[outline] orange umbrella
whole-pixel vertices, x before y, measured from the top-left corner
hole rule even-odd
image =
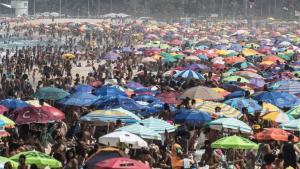
[[[292,134],[284,130],[277,128],[265,128],[263,131],[258,133],[254,135],[254,138],[260,141],[266,141],[270,140],[281,141],[288,141],[288,136]],[[294,142],[298,142],[299,140],[299,138],[295,136],[294,137]]]
[[[224,59],[225,63],[229,64],[233,64],[239,62],[244,62],[246,59],[244,57],[236,56],[234,57],[227,57]]]
[[[262,59],[264,60],[261,61],[270,61],[275,63],[277,60],[281,63],[282,63],[286,62],[281,58],[277,56],[273,55],[269,55],[271,56],[268,56]]]

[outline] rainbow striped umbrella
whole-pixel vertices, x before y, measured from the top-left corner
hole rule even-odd
[[[198,110],[212,114],[215,114],[215,108],[220,106],[221,110],[217,115],[220,116],[222,116],[234,118],[238,118],[242,115],[240,111],[226,104],[222,103],[215,102],[209,101],[200,101],[196,103],[196,109],[198,109]]]
[[[263,116],[263,119],[266,120],[273,121],[279,123],[286,123],[292,120],[294,120],[294,118],[290,115],[285,113],[279,112],[271,112]]]
[[[115,121],[120,120],[124,123],[134,123],[141,120],[140,118],[133,113],[122,108],[116,108],[118,109],[100,110],[96,110],[91,112],[84,116],[80,118],[81,121],[101,125],[101,124],[105,124],[111,122],[117,122]]]

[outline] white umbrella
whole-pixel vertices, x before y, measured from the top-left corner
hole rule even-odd
[[[123,143],[132,145],[132,148],[137,148],[148,147],[148,146],[147,142],[143,140],[143,139],[136,135],[128,132],[126,131],[117,131],[108,134],[101,137],[99,137],[99,143],[111,146],[115,146],[116,147],[120,144],[118,143]]]

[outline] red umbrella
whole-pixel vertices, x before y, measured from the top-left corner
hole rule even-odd
[[[271,140],[280,141],[288,141],[288,136],[292,134],[284,130],[277,128],[265,128],[263,131],[258,133],[254,135],[254,138],[261,141],[267,141]],[[299,141],[298,137],[294,136],[294,142],[298,142]]]
[[[8,116],[18,124],[23,124],[40,123],[48,123],[51,121],[56,120],[54,116],[50,113],[42,110],[41,108],[37,107],[26,107],[18,109],[17,109],[13,111],[11,115]]]
[[[162,93],[156,96],[162,101],[162,102],[170,104],[180,104],[181,102],[182,101],[177,99],[177,98],[179,95],[179,93],[175,92],[164,92],[166,93]]]
[[[4,114],[4,113],[9,111],[9,109],[4,106],[0,105],[0,114]]]
[[[94,169],[150,169],[150,167],[146,165],[141,162],[127,158],[123,157],[119,157],[121,158],[113,158],[106,160],[100,162],[95,165]]]
[[[53,115],[56,120],[64,120],[65,118],[65,114],[61,111],[58,109],[54,107],[48,106],[43,106],[39,108],[43,109],[42,110],[48,113]]]

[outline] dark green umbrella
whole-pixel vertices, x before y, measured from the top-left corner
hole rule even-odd
[[[57,88],[53,87],[42,87],[44,88],[40,88],[37,92],[32,95],[32,97],[40,99],[53,100],[57,100],[62,99],[71,94],[69,94],[69,93],[62,89]]]

